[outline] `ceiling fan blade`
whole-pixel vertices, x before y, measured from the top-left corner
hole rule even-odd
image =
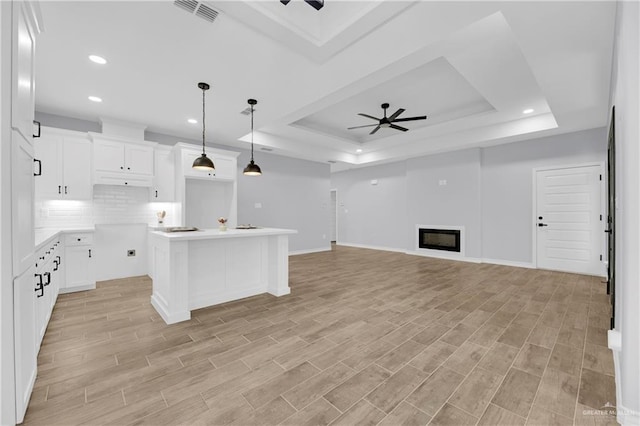
[[[347,128],[349,130],[363,128],[368,127],[379,126],[376,124],[369,124],[371,125],[367,125],[351,127]]]
[[[369,135],[373,135],[374,134],[379,130],[380,130],[380,128],[382,127],[378,126],[370,132]]]
[[[394,122],[404,122],[409,121],[422,120],[427,119],[427,116],[418,116],[414,117],[411,117],[403,118],[392,120]]]
[[[398,110],[389,117],[388,118],[389,121],[393,121],[401,114],[406,110],[402,108],[399,108]]]
[[[408,129],[403,127],[392,124],[388,127],[398,130],[403,131],[408,131]]]
[[[358,115],[372,119],[378,121],[380,121],[380,119],[367,114],[362,113],[358,113]]]

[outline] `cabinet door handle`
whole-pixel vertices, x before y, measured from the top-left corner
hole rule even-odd
[[[128,182],[124,182],[126,186],[127,184],[128,186]]]
[[[35,277],[39,277],[39,282],[36,284],[35,291],[36,292],[40,291],[42,293],[36,296],[39,298],[42,297],[44,294],[44,289],[42,279],[42,274],[35,274],[34,273]]]
[[[58,193],[61,194],[61,185],[58,185]]]
[[[158,198],[158,190],[155,190],[155,198]]]
[[[55,266],[53,270],[54,271],[58,271],[59,267],[59,264],[57,259],[52,262],[56,265]]]
[[[65,184],[64,189],[64,193],[65,195],[68,194],[68,188]]]
[[[127,167],[127,170],[131,170],[131,168],[129,167]]]
[[[38,163],[38,171],[36,172],[34,172],[34,176],[41,176],[42,172],[42,165],[41,160],[35,159],[34,157],[33,161],[36,163]]]
[[[47,279],[45,283],[44,282],[44,286],[46,286],[50,285],[51,281],[51,272],[45,272],[44,275]]]
[[[61,258],[60,256],[56,256],[56,259],[58,263],[58,265],[61,265]]]
[[[36,138],[40,138],[41,134],[41,124],[39,121],[33,120],[33,122],[36,126],[37,124],[37,133],[33,134],[33,137]]]
[[[122,166],[119,168],[122,170],[125,168]]]
[[[92,256],[92,251],[90,248],[88,251],[89,258],[93,257]]]

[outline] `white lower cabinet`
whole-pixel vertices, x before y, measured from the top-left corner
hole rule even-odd
[[[22,423],[36,378],[37,368],[37,355],[39,344],[36,328],[36,300],[40,293],[36,284],[35,267],[31,266],[21,275],[14,280],[14,296],[15,318],[14,324],[15,342],[15,357],[16,405],[17,423]]]
[[[94,289],[96,284],[95,275],[95,267],[93,255],[93,233],[74,233],[65,236],[65,248],[64,267],[66,274],[65,286],[59,291],[62,293],[84,290]]]

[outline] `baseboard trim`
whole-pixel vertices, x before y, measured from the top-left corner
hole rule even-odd
[[[401,253],[405,253],[407,252],[403,249],[393,248],[389,247],[377,246],[361,244],[347,243],[340,242],[335,245],[344,246],[358,248],[369,249],[383,251],[397,252]]]
[[[507,260],[495,259],[491,259],[483,258],[481,263],[485,263],[492,264],[506,266],[516,267],[532,269],[537,269],[532,263],[528,262],[513,261]]]
[[[433,249],[427,253],[415,250],[410,250],[408,251],[404,251],[405,254],[439,259],[446,260],[460,261],[479,264],[482,263],[482,259],[451,254],[443,252],[443,254],[433,253]]]
[[[289,256],[293,256],[307,254],[324,252],[331,251],[331,247],[327,248],[310,249],[302,250],[289,251]]]
[[[69,288],[63,288],[59,289],[59,294],[63,294],[77,292],[83,291],[92,290],[96,289],[96,284],[94,283],[92,284],[80,286],[77,286]]]

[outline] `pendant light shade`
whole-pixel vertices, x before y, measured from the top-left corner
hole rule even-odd
[[[202,104],[203,108],[202,123],[202,152],[201,156],[197,158],[193,163],[192,168],[202,170],[210,171],[215,169],[214,163],[211,159],[207,157],[205,150],[205,93],[210,87],[208,83],[199,82],[198,86],[202,91]]]
[[[254,153],[253,132],[254,128],[253,119],[254,106],[257,104],[257,100],[253,99],[249,99],[248,104],[250,105],[251,113],[251,159],[248,165],[243,169],[243,174],[249,176],[258,176],[262,174],[260,167],[254,162]]]

